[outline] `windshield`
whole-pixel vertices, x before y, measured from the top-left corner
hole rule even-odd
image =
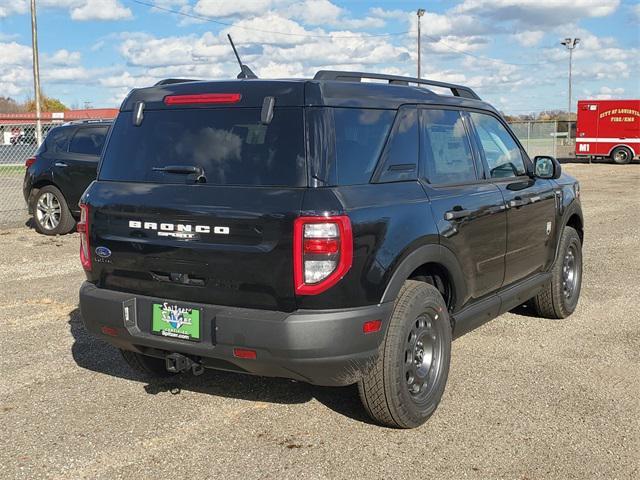
[[[131,112],[120,112],[104,154],[98,180],[164,183],[194,183],[194,176],[159,170],[168,166],[188,166],[201,168],[207,184],[221,185],[306,186],[302,107],[276,108],[271,123],[267,125],[261,123],[261,108],[199,109],[173,109],[149,111],[144,111],[144,119],[140,126],[134,126]]]

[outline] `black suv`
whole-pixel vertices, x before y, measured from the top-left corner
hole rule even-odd
[[[34,225],[38,232],[48,235],[64,234],[73,230],[80,213],[78,202],[85,189],[95,178],[100,155],[111,121],[95,121],[91,120],[64,124],[51,129],[33,157],[27,159],[23,188],[23,194],[28,206],[29,214],[33,215]]]
[[[128,364],[148,374],[200,373],[204,367],[293,379],[319,385],[336,386],[358,383],[364,407],[381,425],[408,428],[422,424],[434,411],[445,389],[453,339],[528,300],[540,315],[560,319],[574,312],[581,288],[583,223],[577,181],[560,173],[560,165],[550,157],[530,159],[498,112],[466,87],[411,78],[349,72],[320,71],[313,79],[170,83],[132,91],[123,104],[109,137],[97,178],[81,199],[81,259],[87,278],[79,293],[84,326],[93,334],[120,348]],[[431,86],[448,89],[450,96],[433,93]]]

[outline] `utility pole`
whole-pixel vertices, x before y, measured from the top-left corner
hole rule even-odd
[[[41,93],[40,88],[39,65],[38,51],[37,34],[36,9],[35,0],[30,0],[31,8],[31,16],[32,38],[33,73],[34,81],[35,98],[36,118],[36,138],[38,147],[42,142],[41,108]]]
[[[563,41],[559,42],[566,47],[569,51],[569,65],[568,88],[568,116],[567,120],[570,121],[571,119],[572,103],[572,55],[573,51],[581,40],[578,38],[573,38],[567,37]]]
[[[417,12],[418,21],[417,36],[417,78],[421,78],[421,18],[425,13],[425,9],[418,9]]]

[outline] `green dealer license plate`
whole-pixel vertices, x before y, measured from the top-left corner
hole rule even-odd
[[[160,304],[154,303],[152,313],[152,333],[163,336],[185,340],[200,341],[200,309],[188,308],[167,302]]]

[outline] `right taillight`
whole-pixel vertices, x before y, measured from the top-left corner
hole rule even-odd
[[[80,220],[77,224],[77,231],[80,235],[80,258],[82,266],[86,271],[90,271],[92,267],[90,253],[89,230],[89,206],[86,204],[80,204],[81,215]]]
[[[294,274],[295,292],[299,295],[314,295],[323,292],[335,284],[347,273],[351,266],[353,257],[353,240],[350,220],[348,216],[327,216],[325,217],[299,217],[294,222]]]
[[[36,159],[35,155],[34,157],[29,157],[31,158],[26,159],[25,163],[25,167],[28,168],[34,164],[36,160]]]

